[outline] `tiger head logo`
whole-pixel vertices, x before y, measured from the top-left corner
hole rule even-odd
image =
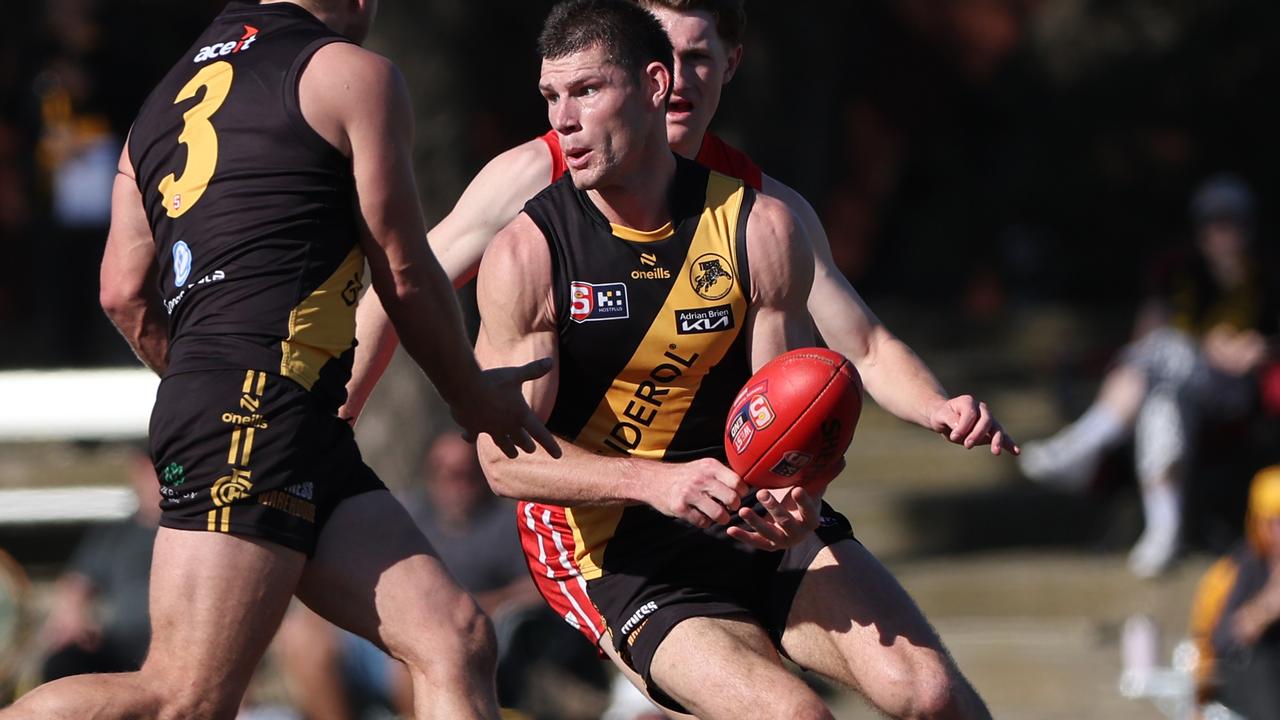
[[[722,256],[714,253],[705,253],[697,258],[692,264],[690,271],[690,282],[696,293],[705,300],[714,301],[725,297],[733,287],[734,279],[729,261]]]

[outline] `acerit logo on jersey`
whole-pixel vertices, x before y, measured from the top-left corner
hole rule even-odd
[[[190,248],[185,242],[180,240],[174,244],[172,251],[173,261],[174,281],[175,287],[181,287],[188,279],[192,266],[192,254]]]
[[[258,28],[248,25],[243,25],[245,33],[238,39],[202,47],[193,59],[193,63],[202,63],[220,57],[240,52],[248,49],[256,39],[259,32]]]
[[[690,269],[690,283],[697,294],[704,299],[714,301],[724,297],[732,290],[734,279],[729,261],[722,256],[714,253],[705,253],[697,258],[693,263]]]
[[[735,328],[732,310],[730,304],[712,307],[683,310],[679,309],[675,311],[676,332],[681,335],[718,332]]]
[[[578,281],[573,281],[570,288],[570,308],[571,318],[578,323],[629,318],[626,284],[622,283],[595,284]]]
[[[665,268],[657,266],[657,256],[652,253],[641,253],[640,258],[641,264],[650,269],[640,270],[633,270],[631,274],[631,279],[652,279],[663,280],[671,278],[671,272]]]

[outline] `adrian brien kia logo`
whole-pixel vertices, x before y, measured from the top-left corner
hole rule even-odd
[[[201,48],[193,59],[193,63],[199,63],[246,50],[253,44],[257,37],[259,29],[250,25],[243,25],[244,33],[238,40],[216,43]]]
[[[594,284],[575,280],[570,287],[570,313],[573,320],[579,323],[620,319],[629,318],[629,311],[626,284],[620,283]]]
[[[683,335],[718,332],[733,329],[735,325],[731,304],[710,307],[690,309],[675,309],[675,315],[676,333]]]

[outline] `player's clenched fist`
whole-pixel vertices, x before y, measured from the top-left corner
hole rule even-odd
[[[665,464],[656,469],[655,495],[648,503],[666,515],[682,519],[700,528],[728,523],[749,488],[739,476],[717,460],[707,458],[685,463]]]

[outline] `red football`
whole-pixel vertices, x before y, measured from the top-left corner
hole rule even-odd
[[[793,350],[776,357],[761,368],[746,384],[735,400],[726,423],[725,446],[729,466],[750,485],[759,488],[777,488],[828,479],[851,442],[861,412],[862,396],[860,376],[846,357],[831,350],[813,347]]]

